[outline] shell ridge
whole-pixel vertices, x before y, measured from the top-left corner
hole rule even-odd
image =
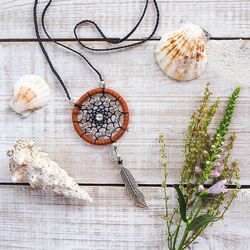
[[[33,75],[26,75],[22,77],[21,77],[18,82],[14,85],[14,95],[12,99],[9,104],[10,107],[16,112],[24,117],[26,117],[34,110],[44,107],[48,103],[50,95],[50,89],[47,83],[44,79],[39,76]]]
[[[181,56],[184,52],[184,50],[182,54],[180,47],[178,50],[176,50],[175,54],[172,49],[171,53],[170,51],[170,55],[168,55],[170,58],[169,62],[164,66],[164,70],[165,69],[169,66],[174,62],[175,59],[176,61],[176,56],[180,55]],[[182,44],[181,43],[181,48],[186,43],[188,47],[189,42],[188,44],[188,40],[184,40]]]
[[[156,47],[155,53],[156,59],[160,67],[165,74],[174,79],[180,81],[189,81],[198,77],[204,72],[207,61],[207,56],[205,46],[206,39],[203,31],[198,25],[192,24],[188,24],[176,31],[163,35]]]

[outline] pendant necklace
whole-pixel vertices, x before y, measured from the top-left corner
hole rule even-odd
[[[96,145],[106,145],[111,144],[113,147],[113,152],[120,170],[120,174],[127,190],[138,207],[147,207],[147,205],[143,194],[139,189],[130,171],[124,167],[122,159],[117,149],[116,141],[124,134],[127,129],[129,121],[129,110],[126,102],[120,94],[110,88],[106,88],[106,85],[101,73],[97,69],[82,53],[63,44],[51,37],[46,28],[45,17],[48,9],[53,0],[49,0],[42,12],[41,19],[41,26],[48,40],[61,47],[74,53],[82,58],[93,71],[98,75],[100,83],[99,87],[88,91],[80,97],[78,101],[73,101],[63,80],[55,68],[43,44],[39,29],[37,10],[38,6],[38,0],[35,0],[33,10],[34,24],[36,37],[42,51],[53,73],[61,85],[69,101],[73,104],[72,117],[72,121],[76,132],[81,138],[89,143]],[[92,48],[85,45],[78,36],[78,29],[85,24],[90,24],[94,26],[105,42],[115,45],[127,41],[140,25],[145,16],[146,12],[148,8],[149,0],[146,0],[142,14],[134,27],[127,35],[122,38],[107,38],[98,25],[93,20],[83,20],[76,24],[73,31],[75,39],[82,48],[90,51],[101,52],[125,49],[134,46],[141,44],[149,40],[156,32],[159,22],[159,11],[156,0],[152,0],[156,14],[156,21],[153,30],[149,36],[139,41],[130,44],[108,48]]]

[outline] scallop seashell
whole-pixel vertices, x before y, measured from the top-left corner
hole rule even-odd
[[[18,139],[14,145],[11,149],[6,152],[9,158],[9,164],[10,170],[12,177],[13,182],[27,183],[28,182],[32,188],[40,189],[46,192],[52,192],[57,194],[62,195],[67,198],[76,199],[84,202],[92,202],[92,199],[84,188],[80,187],[73,179],[73,178],[68,175],[66,171],[61,168],[55,161],[51,160],[48,154],[43,150],[35,145],[33,141],[30,141],[26,139]]]
[[[14,95],[12,100],[10,101],[9,106],[15,111],[19,114],[20,114],[24,117],[26,117],[34,110],[39,109],[43,107],[48,103],[50,94],[50,89],[48,85],[44,79],[39,76],[35,75],[26,75],[22,77],[21,77],[19,81],[15,84],[14,89]]]
[[[202,29],[198,25],[192,24],[187,24],[175,32],[173,32],[164,34],[159,42],[156,47],[155,54],[156,59],[162,71],[167,75],[173,79],[180,81],[189,81],[199,77],[205,70],[206,65],[207,61],[207,54],[205,50],[205,43],[208,38],[208,33]]]

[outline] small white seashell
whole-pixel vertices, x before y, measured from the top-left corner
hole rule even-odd
[[[10,101],[9,106],[15,111],[19,114],[20,114],[24,117],[27,117],[33,110],[42,108],[43,107],[48,103],[50,94],[50,89],[48,85],[44,79],[39,76],[33,75],[25,75],[15,84],[14,89],[14,95],[12,100]]]
[[[156,47],[155,54],[156,59],[162,71],[167,75],[173,79],[180,81],[189,81],[193,79],[197,78],[205,71],[205,67],[207,62],[207,55],[205,49],[205,43],[208,38],[206,32],[197,25],[189,23],[185,25],[177,31],[169,33],[163,35],[161,39],[158,43]]]
[[[12,177],[13,182],[19,182],[23,183],[27,182],[34,188],[42,189],[46,192],[53,192],[64,196],[68,198],[77,199],[86,202],[92,202],[92,199],[85,190],[78,185],[73,179],[73,178],[68,175],[66,171],[61,168],[56,162],[51,160],[46,152],[45,152],[40,148],[35,146],[34,142],[24,139],[18,139],[13,148],[7,151],[7,155],[9,156],[9,164],[10,170]]]

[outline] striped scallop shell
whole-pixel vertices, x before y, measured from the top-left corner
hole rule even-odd
[[[15,84],[14,89],[14,95],[12,100],[10,101],[9,106],[15,111],[19,114],[20,114],[24,117],[26,117],[34,110],[39,109],[43,107],[48,103],[50,94],[50,89],[48,85],[44,79],[39,76],[33,75],[25,75]]]
[[[205,49],[205,43],[207,39],[206,35],[203,30],[197,25],[192,24],[188,24],[183,27],[177,31],[163,35],[156,47],[155,54],[156,59],[162,71],[167,75],[173,79],[180,81],[189,81],[193,79],[197,78],[205,71],[205,67],[207,62],[207,55]]]

